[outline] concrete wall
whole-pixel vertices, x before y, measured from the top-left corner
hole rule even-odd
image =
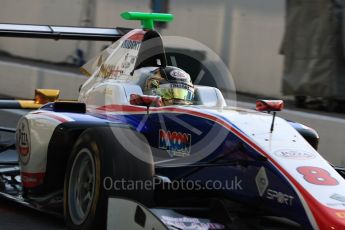
[[[282,71],[282,56],[278,55],[279,47],[282,39],[284,24],[284,0],[193,0],[184,1],[180,0],[170,1],[171,12],[176,15],[175,19],[163,33],[165,35],[174,35],[185,36],[202,42],[221,56],[225,63],[229,66],[232,73],[238,90],[251,93],[279,97]],[[149,0],[133,0],[129,1],[117,0],[29,0],[20,0],[16,1],[2,0],[0,11],[0,22],[49,24],[62,25],[83,25],[86,11],[85,2],[94,2],[94,20],[92,24],[96,26],[109,26],[138,27],[138,22],[122,20],[118,15],[123,11],[149,11]],[[69,61],[78,46],[88,51],[88,57],[92,56],[102,48],[106,43],[91,44],[87,42],[59,41],[60,42],[26,39],[28,40],[18,39],[0,38],[0,49],[17,55],[52,61]]]
[[[31,1],[23,0],[18,0],[14,1],[8,0],[2,0],[0,10],[0,21],[4,23],[45,24],[70,25],[78,25],[83,7],[82,6],[83,0],[75,0],[71,1],[67,0],[29,0]],[[61,41],[57,42],[52,40],[46,40],[11,38],[0,38],[0,49],[4,50],[16,55],[21,56],[53,61],[65,61],[73,51],[77,45],[77,41]]]
[[[0,91],[0,95],[8,96],[12,98],[25,99],[34,99],[34,92],[36,88],[56,89],[60,89],[60,99],[74,100],[78,98],[79,88],[88,78],[82,75],[42,68],[19,64],[10,62],[0,61]]]
[[[231,45],[229,50],[230,62],[230,68],[234,77],[237,88],[243,92],[248,92],[256,94],[264,94],[270,96],[281,96],[281,88],[283,61],[283,56],[278,54],[284,31],[284,0],[236,0],[233,5],[232,16],[232,29],[229,33],[231,36]]]

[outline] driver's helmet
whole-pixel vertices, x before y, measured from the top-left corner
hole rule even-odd
[[[192,104],[193,99],[194,95],[194,87],[191,80],[190,75],[183,70],[179,68],[170,66],[160,67],[150,72],[149,76],[146,81],[144,88],[145,94],[152,95],[160,96],[162,98],[164,105],[185,104]]]

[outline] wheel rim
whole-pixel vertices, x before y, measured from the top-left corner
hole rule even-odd
[[[95,162],[93,157],[91,153],[88,149],[81,149],[78,153],[74,161],[72,166],[69,180],[68,195],[68,205],[70,216],[72,221],[75,225],[79,225],[85,221],[90,211],[95,191],[95,179],[96,181],[95,172]]]

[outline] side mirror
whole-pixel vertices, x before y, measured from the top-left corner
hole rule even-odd
[[[130,104],[135,105],[151,107],[151,106],[155,107],[159,107],[163,106],[163,102],[160,96],[138,95],[140,94],[131,94],[130,97]]]
[[[265,111],[269,112],[269,113],[273,111],[273,117],[270,130],[271,134],[274,130],[274,126],[276,114],[277,111],[281,111],[284,107],[284,103],[283,100],[257,100],[256,103],[256,110],[261,112]]]
[[[259,111],[263,112],[264,111],[270,112],[273,111],[279,111],[283,110],[284,106],[284,104],[283,100],[257,100],[256,103],[256,110]]]

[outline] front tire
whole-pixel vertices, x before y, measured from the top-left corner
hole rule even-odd
[[[127,127],[104,127],[100,128],[93,128],[85,130],[80,136],[75,145],[67,165],[64,186],[64,212],[67,229],[77,230],[105,229],[106,224],[108,196],[121,196],[135,200],[146,205],[151,205],[153,191],[145,190],[142,188],[135,188],[134,190],[116,189],[118,190],[106,188],[104,184],[105,178],[109,178],[113,181],[137,181],[152,180],[154,173],[152,155],[150,148],[145,138],[140,134]],[[120,142],[114,133],[120,133],[123,135],[134,136],[142,140],[135,144],[141,145],[142,154],[147,154],[146,160],[142,161],[130,153]]]

